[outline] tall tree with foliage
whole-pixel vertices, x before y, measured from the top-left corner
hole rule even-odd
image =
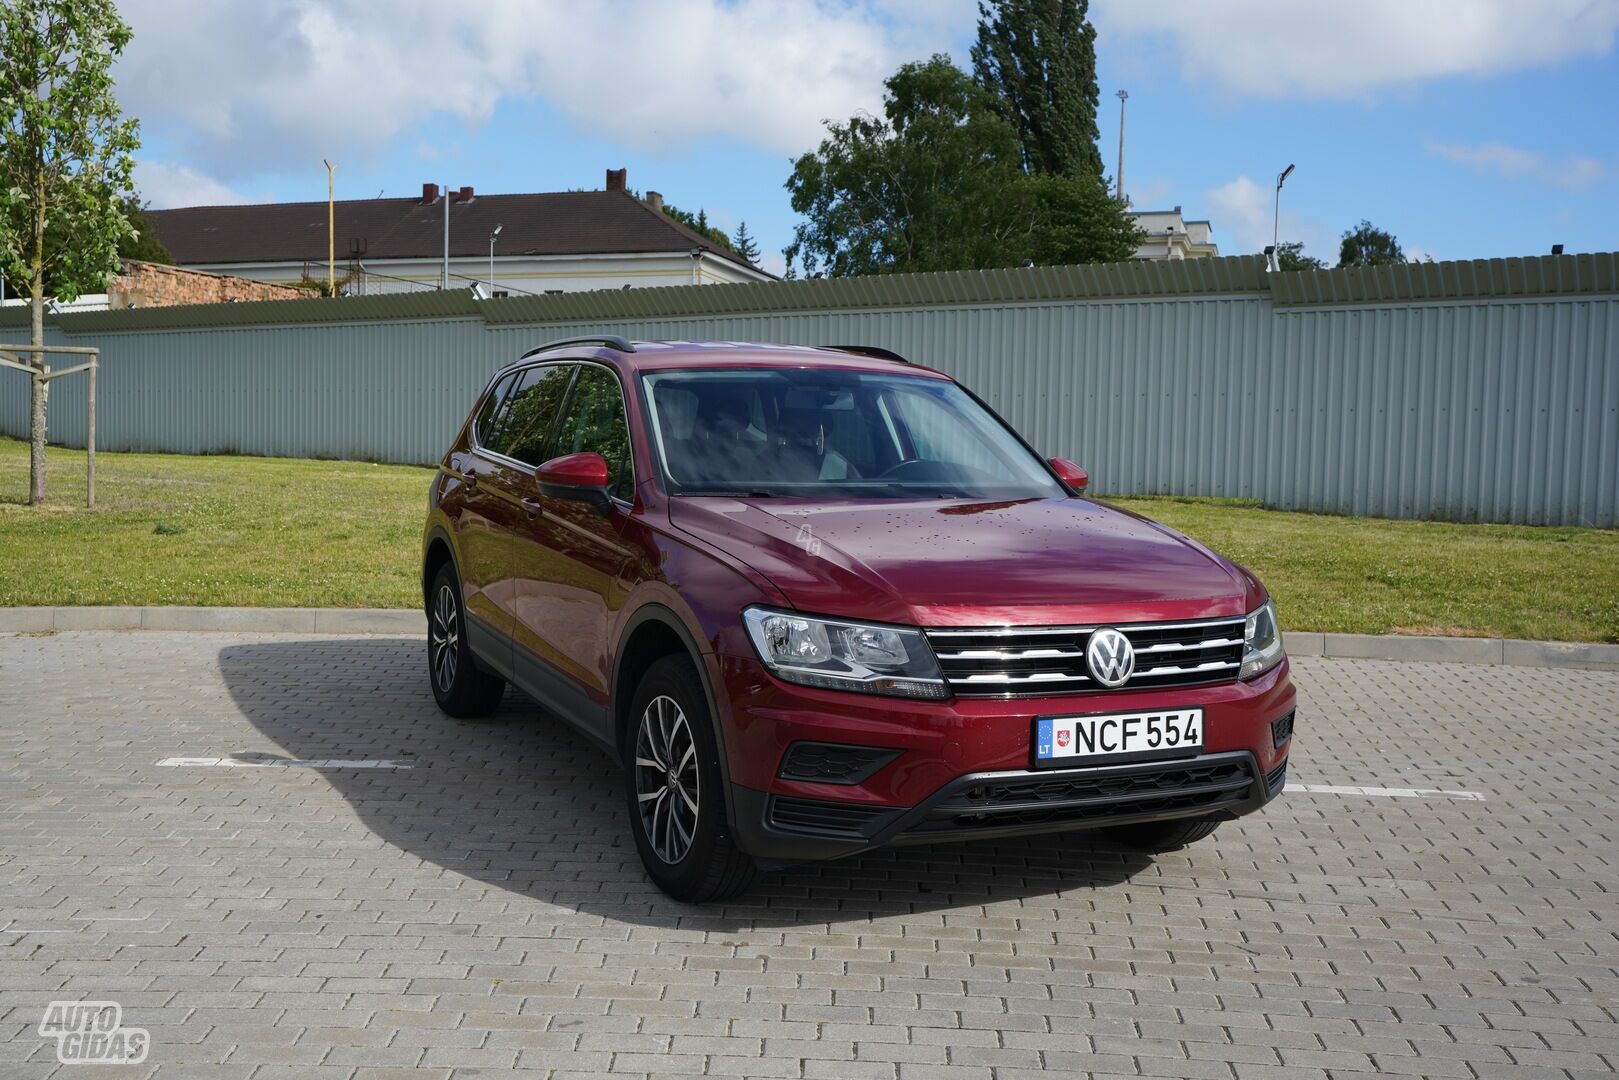
[[[174,265],[174,259],[157,235],[155,229],[145,211],[145,207],[137,195],[131,195],[125,201],[125,213],[131,224],[131,232],[119,243],[118,252],[120,259],[131,259],[165,265]]]
[[[1304,244],[1296,241],[1279,244],[1276,252],[1278,269],[1282,271],[1291,271],[1325,269],[1326,264],[1322,259],[1303,254]]]
[[[793,209],[804,217],[785,253],[791,270],[800,259],[807,276],[837,276],[1018,266],[1030,260],[1040,263],[1115,261],[1131,257],[1141,233],[1107,195],[1099,178],[1025,172],[1016,128],[996,110],[991,94],[941,54],[926,62],[908,64],[887,80],[883,118],[860,114],[843,123],[831,123],[820,148],[799,158],[787,183]]]
[[[1363,219],[1358,226],[1343,233],[1340,248],[1338,267],[1394,265],[1406,262],[1403,250],[1395,235],[1375,227],[1369,220]]]
[[[731,243],[732,249],[750,264],[757,264],[761,253],[757,243],[747,228],[746,221],[741,221]]]
[[[0,0],[0,272],[22,285],[31,303],[31,343],[42,346],[47,279],[54,297],[69,301],[88,288],[101,286],[118,265],[118,246],[132,231],[125,202],[132,194],[133,151],[138,147],[138,122],[123,117],[114,94],[112,65],[132,36],[110,0]],[[34,378],[31,399],[30,504],[45,498],[46,383]],[[62,240],[47,245],[47,232]]]
[[[998,112],[1015,126],[1026,171],[1099,179],[1103,176],[1097,119],[1098,97],[1095,56],[1095,30],[1087,18],[1088,0],[981,0],[976,42],[970,50],[975,80],[991,95]]]

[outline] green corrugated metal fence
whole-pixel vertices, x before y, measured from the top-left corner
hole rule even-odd
[[[344,457],[416,462],[435,461],[488,373],[540,341],[594,332],[652,338],[875,344],[954,374],[980,392],[1044,451],[1075,458],[1091,470],[1098,491],[1246,497],[1287,508],[1382,516],[1616,526],[1619,517],[1619,256],[1604,254],[1269,275],[1259,257],[639,290],[479,301],[461,292],[75,314],[52,320],[50,341],[101,347],[100,448]],[[52,440],[82,444],[83,388],[70,378],[54,385]],[[26,379],[0,372],[0,434],[26,432]],[[25,311],[0,312],[0,342],[25,340]]]

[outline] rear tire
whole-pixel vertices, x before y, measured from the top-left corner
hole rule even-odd
[[[726,814],[724,782],[712,720],[698,675],[685,657],[669,656],[656,661],[643,676],[632,700],[624,748],[625,789],[636,846],[649,877],[662,891],[678,901],[697,904],[721,900],[740,894],[751,885],[757,872],[753,860],[736,846]]]
[[[499,706],[506,686],[504,679],[481,670],[471,650],[466,633],[466,621],[459,580],[452,563],[447,562],[439,570],[429,591],[427,604],[429,680],[437,703],[442,711],[453,718],[468,719],[488,717]]]
[[[1177,819],[1112,827],[1105,831],[1113,840],[1125,847],[1149,853],[1160,853],[1175,850],[1205,838],[1214,833],[1221,823],[1220,819],[1208,817]]]

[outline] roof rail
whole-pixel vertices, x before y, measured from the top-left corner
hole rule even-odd
[[[836,351],[841,351],[862,356],[905,364],[909,364],[908,359],[894,351],[874,346],[864,345],[833,345],[824,347]]]
[[[549,342],[533,348],[521,355],[523,359],[540,353],[567,346],[588,344],[602,346],[624,353],[633,353],[637,351],[633,343],[622,337],[609,335],[570,338]]]

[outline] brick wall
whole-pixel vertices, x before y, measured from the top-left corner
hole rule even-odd
[[[314,293],[300,288],[134,260],[126,260],[120,273],[108,287],[109,307],[114,309],[174,306],[181,305],[309,298]]]

